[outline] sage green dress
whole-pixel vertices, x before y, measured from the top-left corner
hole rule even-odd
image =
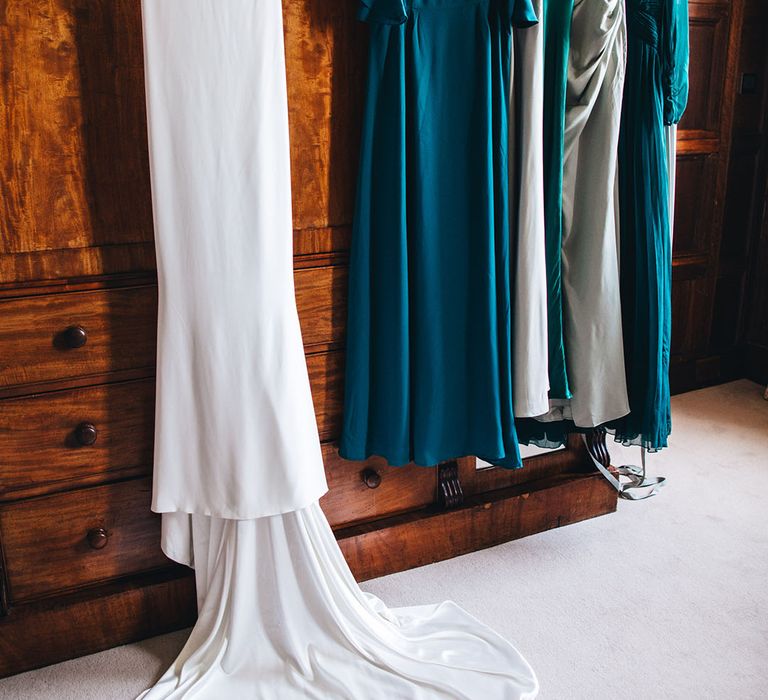
[[[513,412],[511,257],[514,232],[510,232],[508,190],[508,109],[512,26],[528,26],[538,21],[529,0],[362,0],[359,16],[371,26],[367,97],[363,123],[356,210],[351,251],[344,416],[340,455],[357,461],[378,454],[395,466],[409,462],[430,465],[469,454],[505,467],[521,466]]]

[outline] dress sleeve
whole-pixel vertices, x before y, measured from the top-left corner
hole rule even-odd
[[[509,15],[511,22],[514,27],[522,28],[529,27],[538,23],[539,19],[537,17],[531,0],[507,0],[509,8]]]
[[[662,82],[664,102],[664,122],[669,125],[679,123],[688,101],[688,73],[689,51],[688,4],[687,0],[665,0],[661,39],[662,61]]]
[[[360,20],[373,23],[398,25],[404,23],[408,17],[405,5],[405,0],[360,0],[359,4],[358,17]]]

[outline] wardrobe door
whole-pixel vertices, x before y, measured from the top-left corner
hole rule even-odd
[[[0,133],[0,163],[3,174],[3,191],[0,200],[0,283],[153,269],[152,220],[146,136],[140,3],[133,0],[57,0],[9,0],[3,3],[0,21],[0,73],[4,118]]]
[[[743,375],[742,347],[746,324],[744,302],[750,255],[764,195],[757,185],[765,174],[764,105],[766,7],[762,0],[695,0],[689,3],[690,23],[690,90],[688,107],[679,126],[677,153],[677,193],[675,209],[673,263],[673,328],[671,366],[672,390],[678,392]]]

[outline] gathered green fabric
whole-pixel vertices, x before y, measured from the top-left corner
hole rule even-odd
[[[686,0],[627,0],[628,43],[627,66],[619,147],[619,166],[621,233],[621,294],[624,346],[630,414],[611,424],[618,440],[626,444],[638,444],[649,450],[664,448],[671,430],[669,371],[671,328],[671,241],[667,158],[664,125],[679,122],[687,102],[688,16]]]
[[[573,0],[544,0],[544,40],[545,54],[544,77],[544,175],[546,247],[548,301],[548,326],[550,398],[563,399],[571,398],[567,372],[563,324],[562,273],[562,214],[564,138],[567,74]]]
[[[411,462],[428,466],[464,455],[474,455],[503,467],[521,466],[512,402],[510,249],[507,143],[512,24],[526,26],[538,21],[528,0],[362,0],[360,16],[371,25],[368,81],[350,265],[345,402],[340,455],[357,461],[378,454],[395,466]]]

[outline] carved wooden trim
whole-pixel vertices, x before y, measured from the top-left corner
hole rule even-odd
[[[608,448],[606,443],[607,431],[603,428],[596,428],[586,434],[587,448],[590,455],[607,469],[611,468],[611,460]]]
[[[437,491],[438,505],[444,510],[455,508],[463,504],[464,496],[459,474],[459,467],[457,461],[452,461],[438,465],[438,478]]]

